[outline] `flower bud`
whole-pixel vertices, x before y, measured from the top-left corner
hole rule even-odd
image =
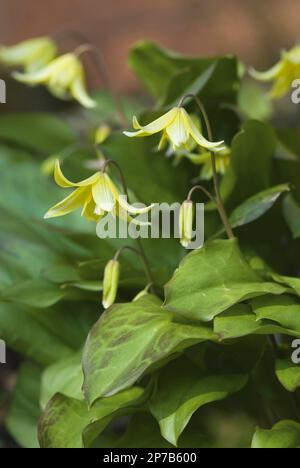
[[[179,220],[180,236],[180,242],[183,247],[187,248],[192,241],[193,233],[193,202],[190,200],[185,200],[182,204],[180,210]]]
[[[103,299],[102,304],[105,309],[109,308],[115,301],[117,294],[119,280],[120,270],[120,264],[118,260],[110,260],[106,266],[104,271],[103,290]]]

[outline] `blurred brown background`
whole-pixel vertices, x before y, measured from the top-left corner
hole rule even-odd
[[[135,91],[137,83],[126,65],[126,57],[131,45],[140,39],[148,39],[156,41],[167,47],[189,54],[204,54],[235,53],[247,63],[264,68],[272,63],[278,57],[278,49],[290,46],[300,38],[300,0],[153,0],[149,3],[138,0],[116,0],[112,1],[102,0],[0,0],[1,11],[0,22],[0,43],[11,44],[29,37],[53,33],[67,29],[79,30],[89,35],[90,39],[102,50],[116,86],[123,91]]]

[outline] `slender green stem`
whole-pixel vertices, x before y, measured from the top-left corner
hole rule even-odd
[[[151,270],[150,264],[146,255],[141,239],[139,237],[136,239],[139,251],[138,252],[144,264],[146,274],[148,282],[150,283],[154,283],[154,279]],[[118,170],[123,188],[124,193],[127,197],[128,203],[130,203],[127,185],[126,182],[125,177],[121,168],[119,164],[115,161],[111,159],[109,159],[104,163],[102,171],[105,172],[108,166],[110,165],[114,165]],[[135,250],[137,249],[131,248],[131,250]]]
[[[222,200],[219,187],[218,177],[216,165],[216,158],[214,153],[210,151],[212,165],[213,175],[213,179],[215,195],[215,199],[219,213],[225,228],[228,238],[230,239],[234,238],[234,234],[228,217],[224,206]],[[181,107],[186,99],[190,98],[195,100],[200,110],[204,120],[206,127],[209,140],[213,141],[212,131],[209,119],[207,113],[203,104],[197,96],[193,94],[187,94],[180,99],[179,106]]]
[[[154,283],[153,284],[153,279],[151,273],[148,261],[146,255],[145,255],[143,247],[141,243],[139,243],[139,250],[134,248],[135,247],[127,246],[122,246],[116,253],[113,260],[117,260],[124,250],[129,250],[133,252],[138,255],[141,259],[144,265],[145,272],[148,284],[147,286],[149,289],[153,289],[152,287]]]

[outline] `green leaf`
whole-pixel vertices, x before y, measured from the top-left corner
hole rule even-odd
[[[292,196],[293,195],[289,195],[284,198],[283,207],[283,214],[286,222],[288,226],[289,227],[294,239],[296,239],[300,238],[300,206]]]
[[[271,275],[270,275],[273,280],[277,282],[285,285],[291,288],[295,291],[298,296],[300,296],[300,278],[291,277],[275,274],[277,273],[271,273]]]
[[[85,402],[74,399],[58,394],[50,401],[42,417],[39,427],[39,440],[42,448],[77,448],[90,447],[96,438],[115,417],[124,414],[129,414],[134,411],[140,406],[144,404],[145,394],[144,388],[134,387],[110,397],[98,400],[90,410]]]
[[[82,386],[83,384],[83,375],[81,363],[81,357],[82,353],[81,352],[58,362],[46,368],[42,375],[40,404],[44,408],[54,395],[58,393],[77,400],[83,400]]]
[[[278,379],[285,389],[290,392],[295,392],[300,386],[300,366],[292,363],[291,360],[280,359],[282,360],[277,360],[276,365],[276,374]]]
[[[223,57],[203,58],[187,58],[182,55],[163,49],[152,43],[148,42],[139,42],[131,51],[129,57],[129,64],[148,90],[160,104],[165,105],[172,103],[191,90],[196,92],[201,90],[200,96],[211,100],[224,98],[223,100],[229,102],[233,100],[236,94],[238,88],[239,82],[237,66],[237,62],[235,58],[230,56]],[[205,74],[214,67],[213,72],[203,89],[201,75]],[[202,84],[197,86],[197,80]]]
[[[21,366],[18,377],[18,381],[14,393],[13,398],[7,419],[6,420],[6,427],[14,439],[24,448],[38,448],[37,429],[38,420],[41,412],[39,406],[40,374],[40,369],[29,363],[26,363]]]
[[[91,331],[84,350],[83,361],[83,366],[85,378],[84,389],[87,400],[91,404],[98,398],[114,394],[128,387],[138,380],[149,368],[163,359],[175,354],[192,345],[207,340],[214,339],[214,335],[209,328],[176,323],[176,317],[162,308],[159,300],[153,296],[148,295],[133,303],[116,305],[103,314]]]
[[[284,327],[292,329],[298,331],[300,334],[300,304],[297,298],[288,295],[284,295],[277,297],[267,295],[262,297],[257,298],[251,301],[252,308],[258,319],[266,319],[271,320],[278,323]]]
[[[186,359],[179,360],[181,361],[176,360],[163,369],[159,375],[158,380],[157,389],[151,403],[151,412],[158,421],[160,426],[162,436],[172,444],[176,446],[179,437],[189,422],[196,410],[205,405],[212,402],[224,399],[230,394],[241,390],[247,381],[247,377],[239,375],[225,375],[204,377],[196,366],[192,364]]]
[[[221,191],[223,199],[227,202],[230,207],[235,207],[251,196],[266,189],[270,186],[271,163],[276,144],[276,137],[273,128],[268,124],[252,120],[246,122],[241,132],[235,136],[231,147],[232,153],[230,166],[223,178],[221,184]]]
[[[250,335],[285,334],[289,336],[300,337],[300,332],[292,329],[284,328],[268,321],[260,320],[251,312],[251,308],[245,304],[239,304],[234,306],[214,319],[214,331],[220,338],[220,340],[226,340],[243,337]]]
[[[244,81],[241,86],[238,96],[238,107],[241,112],[250,119],[255,119],[264,121],[269,119],[272,115],[272,102],[268,94],[258,85],[252,82]]]
[[[50,114],[42,113],[29,113],[19,114],[15,113],[11,114],[0,115],[0,140],[7,141],[20,146],[43,153],[54,153],[75,142],[75,136],[65,121]]]
[[[261,448],[277,448],[275,449],[284,448],[298,448],[300,445],[300,425],[294,421],[285,420],[278,423],[270,430],[257,429],[253,439],[252,448],[258,449]]]
[[[31,315],[27,309],[15,304],[3,303],[0,302],[0,337],[5,340],[8,346],[30,358],[35,362],[44,365],[49,365],[71,354],[72,349],[35,319]]]
[[[238,302],[268,293],[275,294],[282,294],[286,289],[276,284],[263,281],[253,269],[248,265],[239,248],[237,240],[219,240],[207,243],[205,247],[186,256],[171,280],[166,287],[166,298],[165,307],[170,311],[193,320],[210,321],[216,316]]]
[[[64,291],[58,287],[58,286],[44,280],[26,280],[5,289],[2,293],[2,300],[14,302],[38,308],[47,308],[59,302],[65,295]]]
[[[236,208],[235,208],[230,217],[230,221],[233,228],[248,224],[254,221],[264,215],[274,204],[278,199],[282,193],[290,190],[289,184],[282,184],[277,186],[269,188],[251,197],[244,202]]]

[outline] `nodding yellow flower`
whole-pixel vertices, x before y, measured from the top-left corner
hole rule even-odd
[[[114,259],[109,261],[105,267],[103,285],[103,298],[102,303],[104,308],[106,309],[113,305],[115,301],[117,295],[120,273],[120,265],[119,261]]]
[[[192,200],[185,200],[182,204],[180,210],[179,220],[180,238],[180,242],[183,247],[187,248],[192,241],[193,233],[193,220],[194,208]]]
[[[209,142],[201,133],[190,116],[183,107],[175,107],[159,118],[146,126],[141,126],[135,116],[133,119],[133,127],[138,131],[134,132],[124,132],[125,135],[129,137],[140,137],[149,136],[158,133],[163,132],[159,147],[162,148],[165,142],[169,139],[174,149],[179,148],[186,148],[192,139],[203,148],[210,149],[216,148],[223,144],[223,141],[217,142]]]
[[[54,59],[57,53],[57,47],[53,40],[47,37],[41,37],[24,41],[18,44],[9,47],[0,45],[0,63],[1,63],[9,67],[16,67],[21,66],[25,68],[25,72],[33,72],[43,67]]]
[[[259,72],[251,68],[249,71],[252,77],[260,81],[274,81],[274,84],[271,90],[270,94],[272,98],[277,99],[282,97],[289,92],[292,84],[294,80],[298,79],[300,75],[300,45],[297,45],[290,50],[281,52],[281,58],[279,62],[266,72]]]
[[[88,108],[94,108],[97,104],[87,93],[85,75],[83,65],[75,53],[68,53],[57,58],[44,67],[34,72],[24,73],[14,72],[13,77],[19,81],[31,85],[37,85],[41,84],[45,85],[52,94],[59,99],[68,100],[73,98],[78,101],[81,105]]]
[[[126,201],[126,197],[122,196],[108,175],[103,172],[98,172],[87,179],[77,183],[70,182],[63,174],[61,170],[59,161],[57,160],[55,165],[54,176],[56,183],[63,188],[75,188],[75,190],[66,198],[54,206],[46,213],[45,218],[52,218],[66,215],[82,207],[82,214],[87,220],[98,221],[107,213],[112,213],[112,214],[128,221],[132,221],[138,224],[148,224],[131,218],[128,214],[137,215],[149,212],[153,207],[153,205],[143,208],[137,208],[131,205]]]

